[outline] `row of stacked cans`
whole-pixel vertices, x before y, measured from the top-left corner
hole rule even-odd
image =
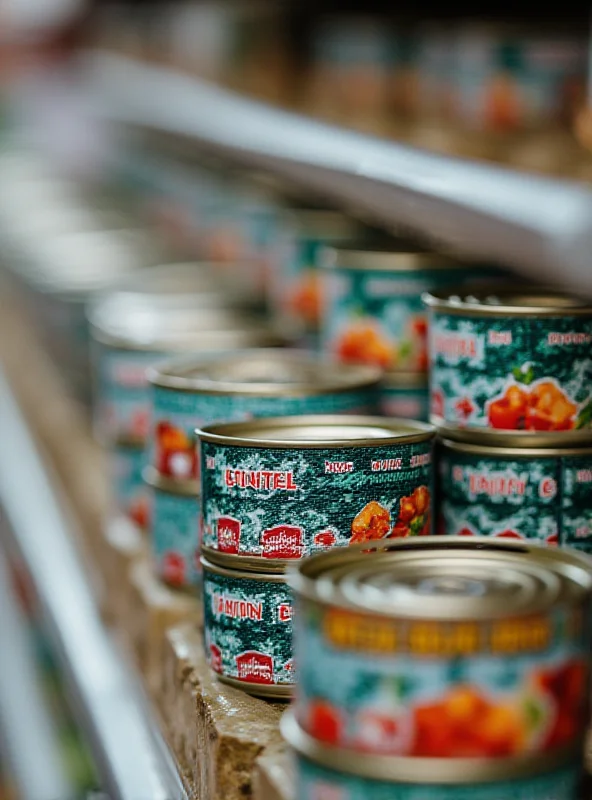
[[[419,539],[375,542],[313,556],[289,571],[288,580],[294,595],[294,655],[298,672],[298,689],[292,706],[282,718],[282,731],[296,756],[297,797],[349,800],[509,800],[580,800],[582,793],[584,743],[589,722],[590,640],[592,576],[590,557],[573,550],[556,550],[502,540],[436,536]]]
[[[592,542],[592,302],[548,288],[496,285],[465,292],[438,292],[425,296],[430,312],[431,392],[431,421],[438,426],[441,440],[438,447],[439,533],[456,535],[478,535],[522,539],[549,545],[567,545],[589,552]]]
[[[487,131],[508,132],[540,126],[564,124],[572,120],[584,97],[586,66],[586,39],[577,32],[566,30],[473,21],[428,21],[416,26],[378,17],[335,14],[317,19],[311,46],[312,66],[309,93],[311,111],[356,124],[377,125],[397,115],[417,116],[426,119],[453,120],[468,127]]]

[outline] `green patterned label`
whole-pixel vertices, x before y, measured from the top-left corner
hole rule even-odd
[[[227,447],[202,442],[202,459],[203,545],[222,552],[273,559],[294,559],[332,547],[382,538],[429,534],[431,530],[431,441],[421,443],[355,448],[266,449],[254,447]]]
[[[381,390],[381,411],[384,416],[391,417],[405,418],[422,421],[427,421],[429,414],[429,394],[427,384],[424,388],[420,387],[409,387],[411,388],[392,386],[383,386]]]
[[[110,482],[117,508],[142,528],[147,528],[149,521],[149,492],[142,476],[145,456],[142,448],[117,446],[108,452],[109,469],[111,481]]]
[[[93,347],[96,379],[95,416],[95,426],[100,435],[109,441],[127,440],[132,441],[144,441],[148,435],[150,414],[150,398],[146,370],[166,357],[165,354],[151,351],[131,350],[114,348],[95,341]]]
[[[431,413],[440,421],[454,426],[537,431],[566,431],[592,427],[592,320],[584,317],[534,318],[478,318],[434,313],[430,327],[431,377]]]
[[[575,800],[579,797],[578,788],[581,780],[582,770],[580,764],[572,764],[558,771],[510,782],[453,785],[395,783],[371,779],[334,771],[299,756],[297,762],[297,797],[308,800]]]
[[[324,350],[345,362],[374,364],[386,370],[426,372],[428,364],[427,343],[427,313],[421,299],[422,292],[438,289],[459,281],[459,270],[427,269],[420,270],[398,271],[344,269],[329,271],[326,283],[326,312],[323,319],[322,337]],[[462,271],[460,279],[475,279],[475,273]],[[481,272],[478,277],[484,279]]]
[[[482,456],[450,449],[441,444],[438,462],[438,496],[440,500],[439,532],[450,535],[479,535],[529,539],[548,544],[570,545],[585,550],[592,549],[592,454],[569,457],[524,458],[505,455]]]
[[[292,604],[290,590],[283,579],[269,580],[220,575],[205,567],[203,581],[205,646],[212,669],[219,674],[244,682],[265,685],[294,684],[294,675],[292,653]]]
[[[300,727],[318,741],[362,753],[420,758],[504,758],[551,751],[582,742],[587,723],[590,621],[588,608],[558,606],[550,614],[474,620],[401,619],[323,606],[299,598],[295,611],[294,655],[298,672],[298,690],[294,707]],[[471,590],[480,591],[478,579]]]
[[[151,553],[156,573],[161,580],[169,585],[180,588],[194,586],[200,582],[200,572],[198,531],[199,501],[196,496],[171,493],[152,487],[152,515],[150,535]]]
[[[380,395],[376,388],[303,396],[266,396],[231,394],[215,395],[175,390],[154,385],[152,389],[153,422],[150,442],[151,452],[150,461],[160,474],[179,479],[196,480],[198,471],[194,431],[198,428],[219,422],[241,421],[261,417],[317,414],[376,413]]]

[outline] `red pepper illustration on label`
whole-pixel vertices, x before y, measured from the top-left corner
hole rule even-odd
[[[183,479],[196,479],[198,474],[197,465],[197,453],[194,442],[185,432],[177,428],[168,422],[160,422],[156,428],[156,469],[163,475]]]
[[[238,679],[246,682],[264,684],[273,684],[273,661],[270,656],[256,651],[247,651],[236,657],[236,661],[238,674]]]
[[[301,527],[285,524],[281,524],[264,531],[261,536],[262,557],[272,559],[284,559],[301,558],[303,549],[303,531]]]
[[[222,516],[217,521],[217,534],[218,548],[221,552],[231,554],[238,554],[239,552],[241,530],[242,522],[236,519],[228,516]]]

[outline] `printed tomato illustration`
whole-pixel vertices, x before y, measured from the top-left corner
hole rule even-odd
[[[509,756],[521,752],[523,740],[523,723],[518,708],[511,704],[496,703],[483,696],[475,686],[461,685],[452,688],[444,698],[435,702],[415,707],[415,738],[412,755],[422,757],[496,757]]]
[[[525,538],[521,534],[511,529],[507,529],[495,534],[495,537],[499,538],[520,539]]]
[[[455,402],[455,409],[458,417],[465,420],[473,413],[475,409],[474,405],[468,397],[463,397],[465,398],[461,398]]]
[[[329,703],[321,700],[314,700],[309,704],[307,718],[308,722],[306,729],[310,735],[321,742],[328,744],[338,744],[342,737],[344,724],[339,711]]]
[[[395,349],[371,321],[355,323],[343,333],[336,346],[338,357],[343,361],[349,363],[364,363],[374,365],[386,369],[395,366],[397,359]]]
[[[162,567],[163,573],[163,580],[168,584],[175,586],[182,586],[185,582],[185,564],[183,556],[175,552],[170,551],[164,554]]]
[[[376,709],[369,709],[363,710],[356,715],[356,724],[357,734],[354,742],[356,750],[395,755],[404,754],[408,752],[414,736],[412,715],[401,708],[397,714],[391,713],[382,713]]]
[[[467,527],[464,527],[458,531],[456,535],[461,536],[474,536],[476,535],[472,530]]]
[[[336,542],[336,538],[335,534],[331,531],[323,531],[316,534],[313,540],[314,544],[323,547],[329,548],[333,546]]]
[[[413,317],[411,324],[411,329],[418,337],[425,338],[427,334],[428,323],[425,315]]]
[[[132,502],[128,509],[128,515],[131,520],[137,524],[140,528],[145,529],[148,527],[149,519],[149,506],[148,501],[144,498]]]
[[[371,501],[362,509],[354,519],[351,526],[351,533],[350,544],[360,543],[380,539],[386,536],[390,528],[390,512],[376,501]]]
[[[535,385],[522,387],[517,385],[510,385],[501,397],[495,399],[488,404],[487,412],[490,426],[498,429],[554,431],[570,430],[575,427],[578,408],[554,381],[544,380]]]
[[[547,545],[552,546],[557,546],[559,542],[558,534],[554,533],[546,537],[545,541]]]
[[[431,522],[430,505],[430,491],[425,485],[416,488],[409,497],[402,497],[399,503],[399,513],[391,532],[388,538],[403,538],[418,535],[429,535]]]
[[[316,270],[306,270],[299,281],[292,290],[289,300],[289,308],[310,327],[317,327],[320,320],[321,298],[321,283],[320,278]]]
[[[586,704],[582,702],[582,698],[586,696],[586,687],[589,683],[588,666],[582,661],[574,660],[560,666],[541,670],[534,676],[534,686],[548,696],[555,710],[542,745],[542,749],[551,749],[570,743],[579,736],[586,725]]]
[[[163,421],[156,426],[156,468],[163,475],[186,479],[195,479],[197,475],[197,454],[195,444],[192,438],[169,422]]]
[[[222,654],[220,649],[217,645],[212,643],[210,646],[210,663],[213,670],[218,673],[222,673]]]
[[[444,398],[443,393],[439,390],[434,390],[431,395],[431,411],[435,416],[442,417],[444,416]]]

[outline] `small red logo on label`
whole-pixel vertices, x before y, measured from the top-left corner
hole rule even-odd
[[[270,656],[256,651],[247,651],[236,657],[236,662],[238,673],[238,679],[246,682],[264,684],[273,684],[273,661]]]
[[[217,536],[218,548],[220,552],[232,554],[238,554],[240,541],[241,525],[240,521],[231,517],[224,516],[217,519]]]
[[[302,554],[303,544],[303,532],[301,527],[282,524],[264,531],[261,536],[262,557],[272,559],[285,559],[300,558]]]
[[[287,603],[283,603],[278,606],[278,620],[285,623],[290,622],[292,618],[293,614],[293,610],[291,605]]]
[[[210,644],[210,661],[211,667],[215,672],[220,673],[222,672],[222,657],[220,648],[214,644]]]
[[[552,498],[556,496],[557,490],[557,486],[556,481],[552,478],[546,477],[541,480],[539,486],[539,494],[541,498]]]

